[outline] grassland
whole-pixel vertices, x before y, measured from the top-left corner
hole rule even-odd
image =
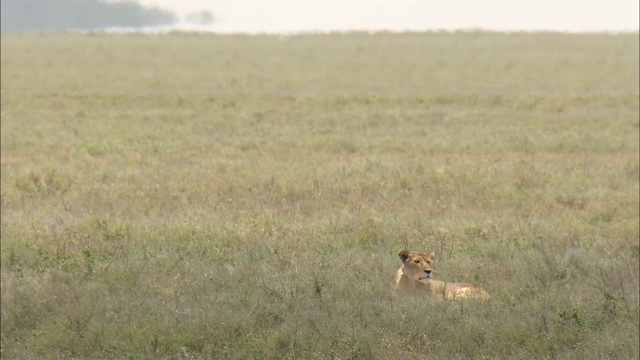
[[[639,263],[639,111],[638,34],[606,35],[454,33],[301,35],[289,37],[176,34],[148,35],[58,34],[2,35],[1,120],[1,353],[3,359],[424,359],[505,358],[524,359],[637,359],[639,354],[638,299]],[[402,298],[392,293],[391,280],[400,263],[396,254],[401,247],[438,253],[437,279],[477,283],[493,295],[492,303],[436,302],[417,297]]]

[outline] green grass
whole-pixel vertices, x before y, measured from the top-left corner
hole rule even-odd
[[[604,35],[459,33],[302,35],[289,37],[174,34],[150,35],[57,34],[2,35],[1,122],[1,283],[1,355],[8,359],[160,359],[213,358],[246,359],[417,359],[510,358],[583,359],[638,358],[639,203],[639,64],[638,34]],[[390,280],[401,263],[396,254],[400,248],[437,252],[437,279],[477,283],[493,295],[492,303],[436,302],[417,297],[402,298],[393,293]]]

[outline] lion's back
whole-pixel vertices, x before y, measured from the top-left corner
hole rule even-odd
[[[485,299],[487,300],[491,298],[488,292],[481,288],[477,286],[471,284],[463,283],[450,283],[452,288],[450,292],[452,298],[470,298]]]

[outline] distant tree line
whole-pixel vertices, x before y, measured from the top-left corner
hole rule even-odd
[[[1,9],[1,19],[0,27],[3,32],[10,31],[52,30],[65,29],[96,29],[110,27],[137,27],[172,24],[179,20],[177,16],[170,11],[155,7],[146,7],[136,2],[130,0],[115,2],[108,2],[101,0],[1,0],[0,5]]]

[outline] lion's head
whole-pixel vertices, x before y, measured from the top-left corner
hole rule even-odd
[[[432,264],[435,258],[435,252],[425,253],[420,253],[404,249],[397,253],[404,265],[401,268],[403,275],[407,277],[411,282],[415,281],[419,281],[423,279],[430,279],[433,269]]]

